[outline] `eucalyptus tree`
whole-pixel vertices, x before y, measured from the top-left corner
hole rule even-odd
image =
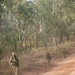
[[[16,9],[15,5],[16,7],[15,3],[16,4],[15,0],[14,1],[10,0],[4,0],[2,4],[3,9],[3,13],[2,18],[3,19],[2,23],[2,27],[1,30],[2,28],[1,36],[2,38],[1,39],[4,47],[2,48],[6,48],[6,51],[8,46],[10,47],[11,45],[11,47],[14,46],[15,48],[12,48],[12,50],[15,50],[16,49],[16,45],[16,41],[13,41],[17,39],[16,36],[16,24],[15,20],[16,22],[15,17],[16,16],[14,12],[15,12],[15,7]],[[15,37],[14,38],[14,36],[15,36]],[[11,41],[11,39],[12,39],[12,40]],[[7,43],[8,43],[8,44],[7,45]]]
[[[3,5],[3,1],[5,0],[0,0],[0,30],[1,32],[1,27],[2,19],[3,15],[2,17],[4,10]]]
[[[67,8],[68,9],[70,10],[69,6],[68,8],[66,7],[68,6],[66,1],[63,0],[59,1],[61,0],[38,0],[40,1],[36,1],[38,2],[36,3],[39,8],[40,12],[40,16],[42,21],[43,29],[44,33],[43,34],[45,38],[43,40],[45,44],[45,45],[47,49],[47,44],[48,44],[51,37],[53,38],[53,41],[55,41],[55,45],[58,45],[59,41],[61,44],[61,41],[62,43],[66,36],[67,40],[70,34],[70,33],[69,30],[70,32],[69,26],[67,22],[68,19],[69,23],[71,23],[68,18],[69,14],[68,17],[67,15],[67,10],[64,10]],[[66,16],[67,16],[66,20],[65,18]],[[70,2],[68,0],[67,1]]]
[[[75,35],[72,33],[74,33],[74,29],[73,29],[75,21],[75,12],[74,8],[75,10],[74,4],[75,6],[75,1],[73,0],[65,0],[67,1],[64,0],[64,7],[63,8],[65,12],[64,11],[65,14],[64,19],[65,23],[68,27],[69,31],[68,30],[69,35],[67,36],[66,34],[67,39],[71,39],[69,38]],[[71,38],[73,39],[75,37]]]
[[[24,42],[26,47],[27,49],[27,43],[30,42],[30,44],[31,45],[31,40],[33,40],[35,30],[34,29],[34,23],[36,15],[35,14],[37,9],[36,8],[32,1],[27,1],[23,4],[20,3],[18,6],[18,14],[20,17],[22,21],[22,26],[21,24],[22,32],[22,33],[24,37],[23,36],[23,41],[26,41]],[[30,48],[32,47],[30,46]],[[28,41],[27,42],[27,40],[28,40]]]

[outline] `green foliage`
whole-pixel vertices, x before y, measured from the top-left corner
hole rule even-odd
[[[62,1],[58,0],[36,0],[37,2],[37,3],[30,1],[23,1],[19,0],[21,1],[11,0],[0,0],[0,38],[2,42],[2,46],[4,43],[5,47],[4,45],[5,49],[7,47],[13,47],[14,45],[15,49],[15,50],[22,49],[22,48],[27,49],[32,48],[30,47],[35,47],[36,44],[38,46],[36,47],[44,46],[48,47],[46,46],[48,45],[54,41],[53,39],[56,38],[54,39],[58,40],[58,45],[60,40],[61,44],[64,40],[66,41],[71,40],[71,38],[75,36],[75,29],[74,31],[75,24],[74,26],[75,20],[75,1],[73,0],[60,0]],[[17,47],[18,46],[20,47]],[[19,49],[16,49],[17,48]]]
[[[34,17],[35,16],[34,5],[32,3],[28,3],[27,1],[27,3],[23,5],[24,4],[20,4],[18,7],[18,14],[20,14],[21,18],[22,18],[26,21],[30,22]]]

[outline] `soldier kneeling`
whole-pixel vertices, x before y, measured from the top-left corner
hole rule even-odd
[[[46,56],[47,62],[48,60],[48,65],[50,65],[51,59],[51,54],[50,56],[49,52],[47,52]]]
[[[15,75],[18,75],[19,61],[17,57],[13,51],[12,54],[9,60],[9,63],[12,67]]]

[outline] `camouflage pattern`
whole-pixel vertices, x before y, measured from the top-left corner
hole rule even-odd
[[[13,52],[9,60],[9,64],[13,67],[12,68],[15,75],[18,75],[18,73],[19,61],[17,57]]]
[[[16,56],[15,54],[13,57],[12,55],[9,61],[9,63],[13,66],[19,67],[19,61],[17,57]]]
[[[48,51],[46,57],[47,59],[51,59],[51,56]]]
[[[46,57],[47,60],[49,65],[50,65],[51,58],[51,54],[50,56],[49,52],[47,52]]]

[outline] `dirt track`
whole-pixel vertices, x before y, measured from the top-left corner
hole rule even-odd
[[[53,69],[49,72],[42,74],[45,75],[75,75],[75,57],[71,57],[67,59],[61,63],[59,63],[61,64],[56,67],[53,68],[55,69]]]
[[[40,62],[29,65],[31,67],[28,67],[24,68],[23,73],[22,71],[21,75],[75,75],[75,56],[72,56],[68,58],[63,61],[59,62],[57,62],[57,63],[52,61],[52,65],[49,67],[47,64],[47,62]]]
[[[22,62],[19,70],[19,75],[75,75],[75,56],[71,56],[71,57],[65,59],[65,60],[58,62],[57,63],[54,59],[52,62],[50,68],[47,63],[48,62],[42,61],[31,62],[30,64],[29,64],[24,61]],[[5,65],[5,63],[1,63],[3,64],[0,64],[0,75],[14,75],[12,71],[12,69],[7,62]]]

